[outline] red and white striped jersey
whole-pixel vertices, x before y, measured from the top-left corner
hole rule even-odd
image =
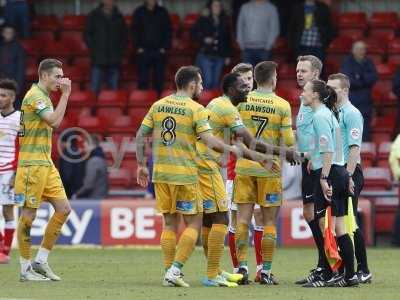
[[[19,149],[18,144],[18,133],[20,129],[20,125],[21,111],[15,111],[5,116],[2,114],[0,114],[0,174],[12,170],[16,170],[18,158],[18,153]]]

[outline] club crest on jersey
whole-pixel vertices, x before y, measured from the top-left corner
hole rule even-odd
[[[319,142],[320,146],[327,146],[328,144],[328,139],[326,135],[321,135],[319,139]]]
[[[42,110],[42,109],[46,108],[46,105],[43,101],[39,100],[38,102],[37,100],[36,106],[38,110]]]
[[[350,135],[352,139],[359,139],[361,134],[359,129],[357,128],[352,128],[350,131]]]

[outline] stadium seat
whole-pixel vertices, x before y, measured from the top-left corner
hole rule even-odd
[[[201,93],[200,98],[198,102],[203,105],[206,106],[211,100],[220,96],[221,96],[221,92],[217,89],[213,90],[205,90]]]
[[[83,116],[79,118],[78,123],[78,127],[82,128],[86,130],[91,133],[98,133],[103,134],[105,133],[106,123],[104,120],[98,117],[94,116]]]
[[[73,82],[82,82],[87,81],[87,79],[89,76],[89,70],[83,66],[79,66],[77,65],[73,66],[65,65],[67,66],[63,66],[63,71],[65,76],[69,78]]]
[[[388,63],[393,65],[397,67],[400,65],[400,39],[398,38],[396,39],[395,39],[389,43],[387,51],[388,57]]]
[[[101,107],[111,107],[116,106],[121,107],[125,107],[127,102],[128,96],[126,91],[124,90],[102,90],[98,96],[96,106]]]
[[[32,32],[32,38],[39,41],[44,45],[45,45],[48,43],[54,43],[55,41],[55,34],[53,30],[49,30],[51,31],[36,31]]]
[[[375,217],[375,225],[374,223],[375,234],[393,234],[393,227],[395,223],[395,219],[399,204],[399,199],[396,197],[379,197],[374,199]]]
[[[391,148],[391,142],[383,142],[379,145],[378,150],[378,167],[384,167],[388,168],[389,167],[389,163],[388,161]]]
[[[392,133],[396,124],[396,119],[397,115],[396,115],[390,114],[392,115],[381,116],[383,117],[377,117],[375,120],[373,131],[376,132]]]
[[[31,27],[33,32],[40,31],[40,30],[57,31],[59,28],[60,23],[58,18],[54,15],[38,15],[34,17],[34,18],[31,22]]]
[[[76,107],[89,107],[93,106],[95,102],[96,96],[93,92],[88,90],[86,91],[75,91],[73,90],[69,98],[69,105]]]
[[[42,49],[42,53],[44,56],[57,58],[64,62],[67,62],[71,56],[71,50],[70,45],[61,41],[57,42],[54,42],[46,43],[46,46]]]
[[[363,142],[361,146],[361,150],[360,151],[361,155],[362,163],[364,167],[369,167],[374,165],[374,163],[376,156],[376,144],[372,142]]]
[[[391,135],[392,137],[392,133],[384,132],[374,132],[374,129],[372,129],[371,135],[371,139],[377,144],[379,144],[383,142],[391,141],[392,140]]]
[[[296,83],[295,85],[289,86],[283,86],[279,85],[277,88],[276,93],[281,97],[285,99],[289,102],[294,105],[299,105],[299,98],[302,92],[302,89],[298,88]],[[294,80],[293,83],[295,83]]]
[[[339,37],[343,37],[348,38],[354,41],[359,40],[361,40],[365,38],[365,34],[366,30],[365,28],[341,28],[343,29],[339,29],[338,34]]]
[[[176,91],[173,89],[166,89],[162,91],[160,99],[161,98],[163,98],[175,93]]]
[[[296,66],[291,64],[287,64],[279,64],[278,69],[278,75],[279,81],[282,79],[296,79]]]
[[[397,29],[398,25],[398,17],[397,12],[393,11],[387,11],[385,12],[373,12],[369,20],[370,27],[373,28],[384,28]]]
[[[115,168],[111,168],[108,175],[109,181],[111,188],[116,188],[120,187],[125,188],[130,188],[132,183],[132,175],[134,171],[129,169]]]
[[[31,39],[27,39],[25,40],[21,40],[20,42],[25,51],[28,56],[38,56],[41,54],[42,46],[43,46],[41,42],[39,40]]]
[[[190,29],[196,22],[199,17],[199,14],[197,13],[188,13],[184,18],[183,22],[183,26],[184,30],[190,30]]]
[[[339,29],[350,28],[361,28],[366,29],[368,25],[367,22],[367,17],[365,12],[347,12],[340,14],[338,17],[338,25]]]
[[[369,33],[369,37],[379,39],[387,43],[390,43],[395,37],[395,30],[391,28],[372,28]],[[383,44],[386,46],[387,46],[387,44]]]
[[[72,65],[75,65],[82,66],[89,70],[91,69],[91,58],[88,56],[77,56],[76,58],[75,56],[72,62]],[[88,79],[89,81],[89,78]]]
[[[131,116],[122,115],[117,118],[109,120],[108,127],[108,131],[110,134],[123,133],[135,134],[138,128],[137,125],[137,121],[136,124]]]
[[[123,108],[120,106],[111,106],[101,107],[97,106],[96,112],[96,116],[101,117],[105,120],[106,120],[107,124],[111,124],[112,122],[113,121],[123,116]],[[107,125],[107,132],[109,128]]]
[[[60,42],[61,42],[67,45],[73,56],[89,56],[89,51],[85,42],[83,38],[83,36],[81,32],[68,31],[66,32],[62,32],[60,38]]]
[[[380,80],[373,86],[372,91],[372,97],[374,104],[379,106],[382,105],[388,105],[393,104],[397,101],[397,97],[393,94],[392,89],[392,84],[390,80]]]
[[[276,40],[272,50],[273,52],[274,61],[278,62],[280,67],[280,62],[284,63],[287,62],[291,54],[291,51],[289,47],[287,39],[280,37]]]
[[[25,68],[25,74],[27,83],[28,82],[33,82],[37,81],[38,73],[38,65],[35,63],[31,64],[27,64]]]
[[[387,168],[371,167],[366,167],[368,168],[364,168],[363,172],[364,176],[364,189],[371,190],[387,190],[391,188],[391,177],[390,172]]]
[[[378,64],[382,63],[384,57],[386,53],[387,47],[387,42],[382,39],[378,37],[369,37],[368,39],[364,40],[367,46],[367,56],[373,61],[375,65]]]
[[[130,116],[132,120],[133,126],[138,129],[139,128],[142,121],[146,115],[150,107],[146,108],[142,107],[130,107],[128,111]]]
[[[62,18],[61,24],[61,28],[64,32],[66,30],[77,31],[83,31],[85,26],[86,18],[86,16],[84,15],[64,15]]]
[[[387,79],[391,80],[396,70],[395,71],[395,66],[394,66],[391,64],[384,64],[380,63],[382,64],[378,64],[375,66],[380,79],[389,80]]]
[[[129,101],[128,103],[129,107],[148,107],[152,105],[157,99],[158,98],[157,93],[155,90],[135,90],[130,93],[129,97]]]
[[[173,32],[176,33],[179,31],[180,27],[181,24],[179,23],[181,22],[180,17],[178,14],[174,13],[170,13],[170,17],[171,25]]]

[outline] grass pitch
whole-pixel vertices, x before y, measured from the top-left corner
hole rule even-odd
[[[157,249],[141,249],[117,248],[95,249],[55,249],[50,257],[50,263],[54,271],[62,277],[62,282],[19,283],[19,267],[16,250],[12,254],[12,262],[8,265],[0,265],[0,300],[11,299],[66,299],[70,300],[81,299],[130,299],[134,300],[145,299],[189,299],[247,300],[260,299],[317,299],[321,300],[336,299],[371,299],[375,300],[392,299],[400,299],[400,250],[384,248],[368,250],[370,268],[373,274],[373,283],[354,288],[329,288],[307,289],[296,286],[293,282],[302,277],[308,272],[309,268],[314,266],[316,259],[316,250],[298,248],[292,249],[277,249],[273,265],[273,272],[280,281],[280,286],[263,286],[256,284],[234,288],[206,288],[201,286],[200,280],[205,272],[205,260],[203,256],[202,249],[198,248],[184,268],[185,279],[192,287],[187,289],[177,288],[165,288],[161,286],[163,270],[161,260],[161,252]],[[227,270],[231,270],[229,254],[227,249],[224,254],[223,267]],[[254,263],[253,250],[249,249],[250,270],[252,280],[254,273]]]

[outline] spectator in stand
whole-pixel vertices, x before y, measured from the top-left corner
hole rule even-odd
[[[243,62],[252,64],[254,66],[261,61],[269,60],[271,56],[271,50],[275,43],[280,31],[279,18],[277,9],[273,4],[266,0],[253,0],[241,6],[237,23],[237,41],[242,52],[242,58]]]
[[[88,158],[86,162],[85,170],[85,174],[83,182],[83,186],[72,196],[72,199],[80,198],[97,199],[102,199],[108,196],[108,179],[107,164],[104,153],[100,145],[99,139],[96,135],[92,134],[88,136],[85,142],[85,149],[87,153],[90,153]]]
[[[232,3],[231,7],[232,15],[232,23],[235,31],[236,31],[237,25],[237,21],[240,10],[243,4],[244,4],[250,1],[248,0],[233,0]]]
[[[377,71],[373,62],[366,55],[366,47],[365,43],[361,41],[356,41],[352,47],[352,54],[344,59],[341,66],[341,72],[347,75],[350,80],[350,92],[349,96],[352,103],[362,114],[364,119],[363,141],[371,141],[371,123],[373,111],[373,106],[371,94],[372,87],[378,79]]]
[[[397,120],[400,120],[400,68],[398,68],[393,79],[393,89],[392,87],[393,92],[397,97]],[[396,122],[395,128],[394,130],[392,139],[396,138],[399,133],[400,135],[400,122]]]
[[[325,52],[330,43],[334,35],[329,6],[322,2],[311,0],[307,0],[293,6],[288,31],[288,37],[289,45],[293,51],[295,58],[302,55],[313,55],[319,58],[323,63],[325,59]]]
[[[25,52],[23,48],[18,40],[15,35],[15,30],[11,27],[7,25],[2,30],[2,41],[0,41],[0,77],[14,79],[17,83],[19,87],[20,91],[22,91],[24,86],[25,76]],[[21,104],[19,100],[14,105],[18,108]]]
[[[84,157],[82,151],[78,148],[77,132],[69,132],[61,136],[61,153],[59,161],[59,169],[61,178],[68,198],[69,198],[74,194],[81,188],[83,184],[84,166]]]
[[[400,180],[400,136],[399,134],[392,144],[390,153],[389,158],[389,162],[392,173],[395,180],[398,181]],[[399,204],[394,224],[393,232],[392,243],[395,246],[400,247],[400,206]]]
[[[14,27],[18,33],[20,38],[28,38],[30,35],[30,29],[29,6],[27,0],[6,0],[5,13],[6,23]]]
[[[138,83],[138,88],[144,90],[149,89],[150,75],[152,69],[154,73],[154,88],[161,95],[163,88],[167,58],[166,54],[171,45],[171,38],[172,32],[170,18],[167,10],[163,7],[157,4],[157,0],[146,0],[143,5],[139,6],[133,13],[132,32],[133,38],[133,42],[137,52],[137,63],[139,80]]]
[[[95,93],[99,93],[103,80],[103,76],[107,77],[109,89],[117,89],[119,80],[120,66],[123,58],[124,50],[127,44],[127,28],[123,16],[113,0],[103,0],[101,4],[88,15],[84,34],[85,40],[90,52],[92,62],[91,81],[91,88]]]
[[[229,23],[230,22],[222,7],[222,2],[219,0],[211,0],[208,4],[203,14],[192,28],[192,35],[201,47],[197,56],[196,63],[202,72],[203,78],[203,84],[205,89],[215,89],[219,87],[221,75],[224,65],[230,65],[231,47],[231,33]]]

